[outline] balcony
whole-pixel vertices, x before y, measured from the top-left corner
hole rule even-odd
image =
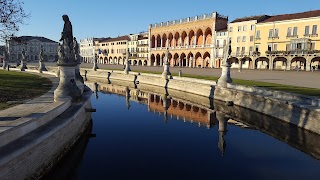
[[[283,56],[292,55],[307,55],[316,54],[320,54],[320,50],[296,50],[292,51],[266,51],[265,53],[270,56],[271,55],[285,55]]]
[[[215,47],[214,46],[213,44],[209,44],[199,45],[192,44],[192,45],[179,46],[175,46],[175,47],[172,46],[168,49],[172,50],[179,49],[192,49],[190,48],[194,49],[207,48]],[[152,51],[161,50],[166,50],[166,48],[164,47],[155,47],[157,48],[153,48],[149,49]],[[223,48],[222,45],[221,47]]]
[[[148,47],[150,45],[148,44],[138,44],[137,47]]]

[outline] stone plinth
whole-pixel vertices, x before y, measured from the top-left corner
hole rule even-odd
[[[41,74],[43,71],[47,71],[47,67],[46,69],[44,62],[40,61],[39,62],[39,69],[38,69]]]
[[[228,82],[229,83],[232,83],[232,80],[230,76],[230,65],[228,64],[223,64],[222,67],[222,72],[221,76],[218,80],[217,85],[221,87],[227,87]]]
[[[26,65],[26,60],[24,59],[21,60],[21,63],[20,67],[21,65],[20,69],[21,71],[25,71],[25,69],[28,69]]]
[[[81,91],[78,87],[76,83],[75,76],[75,67],[73,66],[59,66],[60,72],[60,80],[59,85],[55,91],[54,92],[54,100],[57,101],[61,98],[72,98],[73,101],[77,101],[77,100],[81,99],[82,93],[81,95]]]
[[[168,62],[166,61],[164,64],[164,70],[162,74],[162,77],[166,79],[172,79],[172,78],[169,67],[170,67]]]
[[[80,64],[77,64],[76,68],[75,66],[75,74],[76,80],[81,81],[79,82],[84,83],[84,80],[80,73]]]

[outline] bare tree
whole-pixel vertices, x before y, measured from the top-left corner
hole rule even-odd
[[[4,41],[4,40],[14,36],[15,32],[19,31],[19,26],[23,24],[24,24],[24,20],[30,16],[26,13],[22,7],[23,3],[18,0],[0,0],[0,41]]]

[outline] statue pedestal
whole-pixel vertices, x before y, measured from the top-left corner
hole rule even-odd
[[[38,69],[41,74],[43,71],[47,71],[46,67],[45,66],[44,62],[40,61],[39,62],[39,69]]]
[[[97,63],[98,62],[94,62],[93,66],[93,70],[96,71],[98,68],[99,70]]]
[[[26,61],[25,60],[21,60],[21,66],[20,70],[23,71],[25,71],[25,69],[28,69],[26,65]]]
[[[217,85],[221,87],[225,87],[225,88],[227,87],[227,83],[232,83],[232,80],[230,76],[230,67],[232,67],[228,64],[223,64],[222,67],[222,72],[221,76],[218,80]]]
[[[6,61],[4,59],[2,68],[5,69],[6,69],[8,65]]]
[[[129,74],[129,71],[131,71],[130,65],[128,61],[127,60],[126,66],[124,72],[125,74]]]
[[[164,70],[162,74],[162,77],[166,79],[168,79],[168,75],[170,80],[171,78],[172,80],[172,78],[169,67],[169,63],[167,62],[165,62],[164,65]]]
[[[74,101],[80,100],[82,95],[81,92],[76,83],[75,76],[75,66],[59,66],[60,72],[60,80],[59,85],[55,91],[54,92],[54,100],[57,101],[61,98],[72,98],[73,102]]]
[[[81,81],[79,82],[84,83],[84,80],[80,73],[80,64],[77,64],[76,68],[75,69],[75,74],[76,80]]]

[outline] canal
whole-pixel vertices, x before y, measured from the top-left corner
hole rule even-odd
[[[318,179],[320,175],[320,145],[319,136],[281,122],[277,120],[249,110],[234,106],[228,106],[224,103],[193,95],[189,95],[181,92],[146,86],[132,87],[123,85],[123,83],[87,83],[96,91],[92,98],[92,107],[96,108],[97,112],[92,114],[92,123],[87,132],[67,155],[44,179],[212,179],[216,178],[231,179]]]

